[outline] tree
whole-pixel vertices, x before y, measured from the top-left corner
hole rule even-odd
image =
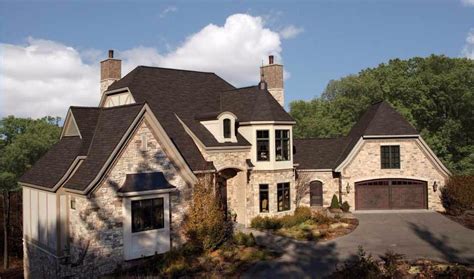
[[[309,194],[311,178],[310,175],[307,174],[303,172],[299,172],[297,175],[297,179],[295,181],[295,192],[296,190],[295,199],[295,208],[297,208],[301,205],[301,201]]]
[[[10,116],[0,120],[0,191],[2,196],[3,210],[4,251],[4,269],[7,269],[9,265],[8,258],[8,241],[10,225],[10,194],[19,190],[17,179],[37,161],[59,138],[60,129],[58,125],[60,118],[46,117],[41,119],[35,120],[27,118],[18,118]]]
[[[330,81],[322,95],[310,101],[295,101],[290,104],[290,113],[297,122],[294,132],[296,137],[329,137],[337,135],[345,135],[370,105],[376,101],[385,100],[395,107],[420,133],[440,159],[455,173],[474,174],[474,61],[463,58],[450,58],[443,56],[432,55],[425,58],[416,57],[406,60],[394,59],[377,67],[363,70],[356,75],[352,75],[336,80]]]

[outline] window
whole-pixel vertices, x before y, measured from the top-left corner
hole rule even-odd
[[[70,208],[74,210],[76,209],[76,202],[75,197],[71,197],[70,202]]]
[[[269,131],[267,130],[257,130],[257,161],[269,161],[269,135]]]
[[[392,145],[394,146],[381,146],[381,168],[384,169],[399,169],[400,167],[400,146],[396,145]]]
[[[290,210],[290,184],[288,183],[278,183],[277,186],[278,206],[278,211],[281,211]]]
[[[223,120],[223,134],[225,139],[231,138],[231,120],[227,118]]]
[[[135,200],[131,202],[132,220],[132,233],[163,228],[164,228],[164,207],[163,198],[156,198],[152,199]]]
[[[269,191],[268,184],[260,184],[259,187],[259,196],[260,212],[269,212]]]
[[[279,161],[286,161],[290,160],[290,145],[289,134],[289,130],[276,130],[275,133],[275,140],[276,156],[276,160]]]

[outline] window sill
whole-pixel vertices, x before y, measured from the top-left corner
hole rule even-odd
[[[169,228],[160,228],[158,229],[154,229],[142,231],[136,232],[131,232],[131,234],[136,236],[137,235],[144,234],[153,233],[157,232],[156,233],[164,231],[169,230]]]

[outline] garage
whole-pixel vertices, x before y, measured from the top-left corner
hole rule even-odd
[[[369,210],[392,209],[427,209],[427,183],[424,181],[408,179],[377,179],[358,182],[355,185],[355,210]]]

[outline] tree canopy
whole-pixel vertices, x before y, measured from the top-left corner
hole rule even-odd
[[[346,135],[350,129],[372,103],[382,100],[388,101],[394,107],[415,127],[441,160],[455,173],[474,174],[474,145],[473,141],[474,127],[474,61],[463,58],[451,58],[444,56],[432,55],[426,58],[416,57],[406,60],[394,59],[375,68],[370,68],[363,70],[357,74],[330,81],[322,95],[309,101],[295,101],[290,104],[290,113],[297,122],[294,132],[296,138],[313,137],[328,137]]]
[[[52,145],[58,141],[61,128],[58,126],[59,118],[47,117],[35,120],[28,118],[17,118],[13,116],[9,116],[0,120],[0,185],[3,190],[13,190],[17,184],[16,180],[40,158]]]

